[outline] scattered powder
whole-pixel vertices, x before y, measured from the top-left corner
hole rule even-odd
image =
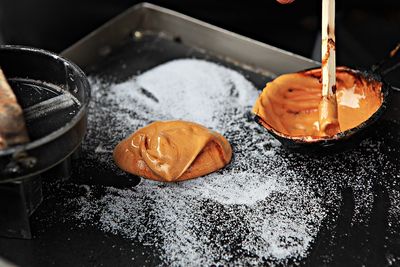
[[[73,201],[80,207],[74,216],[83,222],[98,226],[103,230],[140,242],[154,251],[164,265],[179,266],[240,265],[255,265],[295,263],[306,257],[323,222],[327,218],[334,222],[336,217],[328,216],[328,211],[334,214],[341,206],[343,188],[351,188],[355,201],[353,224],[365,221],[373,206],[373,182],[383,175],[381,170],[393,170],[393,165],[382,151],[385,147],[381,142],[366,140],[358,149],[331,157],[315,158],[290,153],[281,148],[280,144],[254,122],[250,110],[258,94],[253,85],[237,72],[210,62],[192,59],[180,59],[163,64],[123,83],[112,84],[100,79],[92,78],[93,94],[87,139],[84,143],[82,168],[95,168],[100,165],[115,172],[119,171],[113,163],[111,151],[118,142],[139,128],[155,120],[180,119],[195,121],[221,133],[231,142],[234,152],[232,163],[222,170],[198,179],[180,183],[167,184],[143,180],[135,187],[127,189],[106,188],[105,193],[100,196],[93,194],[94,187],[84,186],[85,193]],[[399,204],[398,192],[391,192],[392,202]]]
[[[198,122],[225,135],[234,147],[234,159],[227,168],[202,178],[177,184],[166,184],[144,180],[133,189],[121,189],[109,188],[102,198],[93,198],[90,194],[77,199],[82,209],[75,215],[82,220],[91,220],[98,216],[101,229],[158,247],[161,261],[168,264],[181,265],[242,264],[246,263],[259,264],[268,260],[294,260],[306,256],[307,250],[325,214],[325,210],[311,190],[295,182],[296,174],[286,172],[285,164],[272,158],[281,145],[266,134],[252,134],[260,127],[253,122],[250,109],[258,95],[257,89],[239,73],[219,65],[201,60],[186,59],[168,62],[122,83],[109,85],[92,79],[93,89],[92,111],[89,120],[88,140],[84,145],[84,150],[90,151],[88,156],[114,168],[110,152],[120,140],[139,128],[154,120],[171,119],[182,119]]]
[[[224,125],[219,117],[226,115],[226,108],[231,109],[235,107],[244,107],[252,104],[258,94],[253,85],[237,72],[228,69],[205,61],[187,60],[181,60],[162,65],[135,78],[123,83],[113,86],[112,91],[116,94],[112,97],[118,102],[118,108],[136,110],[141,107],[132,107],[133,101],[145,106],[147,111],[152,114],[145,113],[144,116],[151,116],[147,119],[161,119],[165,118],[176,119],[183,119],[197,122],[211,128],[219,128],[223,129]]]

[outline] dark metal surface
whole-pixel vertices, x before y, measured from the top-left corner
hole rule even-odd
[[[24,47],[8,46],[0,46],[0,63],[12,86],[23,109],[61,95],[68,96],[77,100],[75,104],[67,108],[46,113],[45,116],[39,117],[27,121],[28,132],[31,138],[31,142],[0,151],[0,182],[9,181],[16,178],[22,178],[38,174],[53,167],[68,157],[80,145],[86,130],[87,108],[90,95],[90,88],[85,75],[76,65],[52,53],[42,50]]]
[[[0,250],[5,257],[23,266],[66,266],[77,265],[84,266],[137,265],[152,266],[158,263],[157,255],[153,254],[153,249],[131,240],[105,233],[93,226],[81,225],[70,215],[75,209],[65,204],[67,200],[79,196],[82,192],[76,191],[73,184],[67,183],[54,187],[53,183],[45,183],[45,192],[46,198],[32,220],[33,240],[28,241],[0,239]],[[357,266],[368,263],[369,266],[382,266],[386,261],[386,253],[397,253],[399,236],[387,233],[387,224],[388,202],[386,189],[377,185],[371,224],[351,226],[354,213],[354,193],[349,189],[343,190],[343,202],[338,210],[329,214],[311,249],[309,258],[303,260],[301,264],[307,266]],[[126,45],[95,66],[95,74],[121,81],[126,79],[138,71],[143,71],[172,59],[186,57],[205,58],[236,69],[240,71],[257,86],[261,86],[271,78],[249,71],[243,70],[230,64],[171,40],[154,36],[145,36],[139,41],[128,41]],[[86,162],[84,166],[92,165],[92,168],[81,168],[77,161],[70,181],[76,184],[107,185],[124,188],[133,186],[140,180],[132,176],[118,175],[94,161],[90,164]],[[382,121],[376,127],[378,133],[387,132],[389,137],[384,139],[388,148],[387,156],[392,162],[400,156],[394,148],[399,148],[399,127],[390,122]],[[310,165],[308,159],[300,155],[294,158],[288,154],[290,168]],[[382,136],[375,134],[372,142],[382,142]],[[82,161],[89,161],[85,155],[90,152],[83,150],[81,155]],[[95,194],[102,195],[104,188],[97,187]],[[345,155],[339,155],[337,161],[345,160]],[[321,177],[320,183],[326,182],[327,177]],[[395,173],[384,176],[395,178]],[[120,67],[122,63],[128,64],[125,68]],[[72,250],[74,257],[69,256]],[[60,186],[66,190],[59,190]]]
[[[275,74],[297,71],[318,66],[319,64],[312,60],[248,38],[239,35],[201,21],[167,9],[147,3],[143,3],[134,6],[110,21],[81,40],[64,51],[62,55],[76,63],[80,66],[85,69],[97,62],[99,58],[103,58],[112,52],[112,50],[121,46],[136,31],[148,31],[156,33],[165,33],[173,38],[177,38],[184,43],[191,46],[207,50],[208,53],[223,57],[227,60],[250,66],[256,69],[263,69]]]
[[[69,199],[78,197],[83,193],[76,189],[76,184],[87,184],[94,185],[94,194],[100,197],[104,194],[104,184],[125,188],[135,186],[140,178],[115,173],[95,160],[90,160],[85,156],[90,152],[83,150],[81,154],[81,162],[75,162],[70,183],[58,184],[47,180],[44,184],[45,201],[34,215],[32,222],[33,240],[17,240],[0,238],[0,255],[22,266],[153,266],[159,262],[154,249],[132,240],[125,239],[121,236],[104,233],[95,226],[81,224],[70,215],[76,208],[65,203]],[[398,227],[389,233],[388,217],[389,203],[387,186],[394,186],[397,172],[383,174],[383,170],[377,168],[374,172],[382,174],[379,181],[374,184],[374,200],[372,211],[368,222],[364,224],[353,224],[352,218],[355,212],[354,198],[356,193],[348,188],[342,188],[342,201],[338,209],[330,211],[309,251],[310,255],[299,264],[305,266],[388,266],[388,257],[400,258],[400,234]],[[244,75],[256,86],[261,89],[271,77],[263,75],[261,71],[255,71],[225,59],[223,53],[219,58],[180,42],[183,38],[172,38],[155,34],[145,34],[135,39],[129,32],[118,48],[112,48],[106,56],[98,57],[97,61],[84,67],[92,74],[110,78],[114,81],[123,81],[136,74],[173,59],[194,57],[210,60],[237,70]],[[371,142],[380,142],[387,161],[397,165],[400,157],[400,126],[387,120],[377,122]],[[316,184],[329,184],[334,177],[320,177],[318,168],[327,166],[317,166],[309,158],[302,155],[294,155],[281,151],[282,156],[287,160],[289,170],[305,170],[305,176],[315,179]],[[352,166],[346,160],[346,154],[340,154],[335,158],[335,162],[340,162],[351,172]],[[72,57],[74,51],[81,55],[76,45],[68,54]],[[364,149],[357,152],[362,156],[368,155],[369,151]],[[324,194],[329,194],[330,189],[326,188]],[[82,169],[81,165],[93,167]],[[300,68],[308,68],[306,64]],[[238,54],[246,51],[237,51]]]
[[[5,183],[0,183],[0,236],[24,238],[31,238],[31,231],[29,221],[29,217],[36,209],[42,201],[42,185],[40,177],[32,177],[31,179],[27,179]]]

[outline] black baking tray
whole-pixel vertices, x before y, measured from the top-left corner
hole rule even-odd
[[[318,66],[318,63],[222,30],[168,10],[147,4],[142,4],[126,12],[65,51],[63,55],[76,62],[90,75],[109,78],[116,82],[125,80],[133,75],[174,59],[183,58],[196,58],[209,60],[239,71],[257,87],[261,88],[277,74]],[[0,238],[0,255],[21,266],[150,266],[161,264],[153,249],[119,236],[102,232],[94,226],[80,225],[78,221],[66,217],[73,208],[65,204],[65,200],[80,194],[72,189],[77,184],[98,185],[95,193],[102,195],[103,185],[123,188],[133,186],[138,183],[140,178],[121,174],[117,175],[107,168],[93,164],[93,168],[78,172],[74,172],[70,181],[63,184],[55,181],[54,177],[47,178],[44,187],[45,200],[31,220],[33,240],[20,240]],[[363,223],[354,224],[352,219],[355,214],[355,193],[353,188],[344,186],[341,190],[341,202],[338,209],[330,211],[310,249],[308,257],[300,261],[300,266],[387,266],[399,264],[400,254],[400,228],[393,225],[389,227],[388,213],[391,205],[388,190],[399,190],[396,181],[400,168],[400,127],[396,122],[394,113],[389,113],[387,119],[380,121],[370,142],[380,142],[386,160],[399,167],[386,174],[381,170],[374,170],[381,175],[373,184],[373,205],[368,219]],[[281,151],[282,155],[294,170],[304,170],[318,183],[329,183],[330,177],[319,177],[317,168],[313,165],[308,165],[309,158],[303,156]],[[85,150],[82,150],[80,162],[75,162],[75,170],[80,170],[79,166],[85,159]],[[340,154],[335,156],[335,163],[346,160],[346,155]],[[220,49],[228,38],[232,45],[224,51]],[[320,163],[322,168],[327,167],[326,163]],[[288,262],[280,265],[294,265]],[[369,153],[367,150],[357,153]],[[330,194],[327,187],[325,194]],[[194,31],[197,37],[192,37]]]

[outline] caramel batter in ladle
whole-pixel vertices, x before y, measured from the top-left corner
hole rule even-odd
[[[320,68],[308,71],[282,75],[269,83],[260,95],[252,111],[260,118],[264,127],[288,138],[313,139],[327,138],[326,134],[320,128],[320,121],[319,110],[321,97],[322,85],[320,81],[322,73]],[[381,105],[383,100],[381,90],[382,85],[379,81],[364,78],[359,72],[343,67],[338,67],[336,73],[336,88],[338,120],[340,127],[340,133],[356,127],[371,117],[378,109]],[[339,129],[333,134],[337,134]]]

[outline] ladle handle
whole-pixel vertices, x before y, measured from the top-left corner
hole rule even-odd
[[[382,77],[384,77],[391,72],[400,67],[400,43],[398,43],[396,47],[390,52],[388,57],[384,59],[380,62],[372,67],[372,71]]]

